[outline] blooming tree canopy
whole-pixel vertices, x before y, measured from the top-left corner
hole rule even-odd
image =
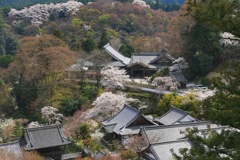
[[[41,125],[36,121],[34,122],[33,120],[29,125],[28,123],[28,128],[40,127]]]
[[[81,2],[73,1],[67,1],[66,3],[62,3],[52,4],[54,3],[48,4],[38,4],[28,7],[25,8],[21,10],[11,9],[9,16],[12,16],[20,18],[18,19],[29,18],[31,21],[31,23],[37,26],[43,23],[43,21],[48,21],[51,14],[60,14],[58,13],[63,12],[66,14],[72,13],[73,14],[80,9],[78,8],[83,5]]]
[[[221,37],[220,42],[222,44],[226,47],[229,46],[235,46],[239,44],[240,38],[239,38],[232,34],[228,32],[223,32],[225,33],[221,33],[220,36]]]
[[[142,0],[135,0],[131,3],[133,4],[137,4],[143,7],[147,7],[150,8],[150,6],[146,4],[146,2]]]
[[[62,122],[63,118],[63,116],[64,115],[60,114],[55,113],[59,110],[58,109],[50,106],[46,106],[41,109],[42,117],[48,124],[58,123]]]
[[[129,75],[126,74],[126,70],[122,69],[117,68],[119,67],[114,67],[110,65],[109,65],[105,67],[101,70],[101,73],[103,80],[102,79],[104,86],[105,84],[106,88],[112,89],[119,88],[123,88],[123,84],[129,81]]]
[[[177,82],[173,82],[172,78],[170,77],[157,77],[152,81],[152,85],[153,84],[157,86],[158,86],[157,89],[162,90],[177,90],[179,85],[179,83]]]
[[[120,94],[114,94],[111,92],[106,92],[104,93],[103,93],[91,104],[95,107],[91,109],[89,116],[92,117],[93,117],[99,114],[100,113],[104,114],[103,117],[117,113],[118,111],[122,109],[122,108],[126,102],[126,97],[124,95]]]

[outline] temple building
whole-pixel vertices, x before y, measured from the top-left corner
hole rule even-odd
[[[48,157],[52,159],[61,159],[61,158],[64,153],[64,147],[67,145],[73,143],[69,139],[64,136],[61,130],[59,125],[47,125],[49,126],[45,126],[30,128],[25,128],[24,131],[24,138],[26,145],[25,143],[24,149],[27,151],[37,151],[42,155],[45,157]]]
[[[130,58],[124,56],[115,49],[109,44],[106,44],[103,48],[112,58],[112,65],[118,67],[120,67],[126,69],[131,78],[142,78],[151,76],[159,70],[170,66],[175,59],[174,58],[170,56],[169,52],[165,49],[164,49],[159,52],[145,52],[137,53],[132,54]]]
[[[122,110],[114,116],[113,117],[102,122],[104,128],[107,134],[111,134],[114,136],[112,137],[118,138],[120,139],[122,144],[126,144],[128,137],[132,135],[136,135],[139,134],[141,126],[148,126],[155,125],[157,124],[153,122],[142,114],[139,110],[134,108],[130,106],[125,104]]]

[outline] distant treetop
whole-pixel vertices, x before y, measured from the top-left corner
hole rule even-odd
[[[61,3],[69,1],[67,0],[1,0],[0,3],[0,8],[3,8],[8,6],[14,8],[19,9],[29,6],[36,4],[42,4],[57,3]]]

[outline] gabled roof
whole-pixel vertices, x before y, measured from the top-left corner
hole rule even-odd
[[[190,141],[186,139],[184,139],[182,140],[174,141],[162,143],[156,144],[154,144],[150,146],[150,150],[156,160],[169,160],[173,159],[173,156],[171,151],[173,151],[175,154],[180,155],[179,150],[179,149],[183,148],[187,148],[190,149],[192,145]]]
[[[200,121],[196,119],[191,116],[186,112],[180,109],[173,107],[171,107],[169,111],[163,115],[154,119],[154,121],[160,123],[164,125],[176,124],[179,123],[194,122],[198,122]]]
[[[187,80],[182,73],[182,71],[175,71],[173,72],[169,72],[170,75],[173,80],[173,81],[181,83],[184,82],[182,83],[187,82]]]
[[[168,52],[168,50],[164,49],[162,49],[158,54],[158,56],[149,63],[154,63],[160,59],[164,57],[165,58],[169,59],[169,60],[173,61],[176,59],[172,57]]]
[[[135,118],[139,115],[140,115],[140,111],[130,106],[125,104],[122,110],[117,114],[111,118],[102,122],[102,123],[107,131],[107,132],[112,133],[120,134],[120,130]]]
[[[127,67],[129,68],[136,65],[140,65],[146,68],[148,68],[150,67],[146,64],[140,61],[134,63],[130,63]]]
[[[25,128],[24,131],[24,137],[27,144],[25,147],[26,150],[33,150],[46,148],[60,146],[66,145],[71,143],[72,142],[65,137],[64,138],[63,134],[60,129],[59,125],[50,125],[46,126],[30,128]]]
[[[121,62],[126,65],[128,65],[130,62],[130,58],[124,56],[115,49],[108,43],[109,44],[107,44],[104,46],[103,47],[108,54],[115,59]]]
[[[183,132],[188,128],[196,128],[200,131],[203,131],[209,129],[209,128],[217,130],[219,129],[223,129],[230,128],[227,126],[220,126],[216,124],[212,124],[209,122],[199,122],[197,123],[189,123],[179,124],[169,125],[153,126],[143,127],[142,129],[142,133],[145,138],[149,143],[150,144],[161,143],[165,142],[176,141],[181,139],[185,137],[185,135]]]
[[[174,58],[170,56],[167,52],[163,51],[159,52],[157,52],[153,53],[149,52],[150,53],[146,52],[142,52],[137,54],[132,54],[131,58],[131,62],[129,63],[128,67],[131,67],[136,64],[139,64],[145,67],[154,69],[154,68],[158,69],[164,67],[165,67],[165,65],[157,64],[154,63],[156,62],[162,58],[164,58],[164,56],[167,60],[168,59],[172,61],[174,60]]]
[[[115,61],[107,63],[107,65],[111,65],[115,67],[125,67],[126,65],[119,61]]]
[[[21,157],[22,155],[21,149],[19,143],[19,141],[15,141],[13,142],[0,144],[0,149],[4,151],[5,154],[13,154],[18,157]]]
[[[151,62],[159,56],[159,53],[141,53],[139,54],[132,54],[131,58],[131,62],[129,63],[128,67],[131,67],[137,64],[141,65],[147,68],[156,69],[162,68],[166,66],[165,65],[157,64],[151,64]]]

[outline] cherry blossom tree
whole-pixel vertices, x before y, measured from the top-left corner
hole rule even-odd
[[[100,142],[100,141],[104,135],[102,132],[101,133],[99,129],[97,130],[93,133],[91,134],[91,138],[96,141],[99,142]]]
[[[20,20],[25,18],[29,18],[30,19],[32,24],[37,26],[41,24],[45,21],[48,21],[51,14],[60,14],[58,13],[63,12],[66,14],[72,13],[73,14],[80,9],[78,8],[83,5],[81,2],[73,1],[67,1],[66,3],[62,3],[52,4],[54,3],[48,4],[38,4],[28,7],[25,8],[21,10],[11,9],[9,16],[13,16],[19,18]]]
[[[29,125],[28,123],[28,128],[40,127],[42,125],[38,123],[40,122],[34,121],[36,122],[32,121]]]
[[[106,92],[104,93],[103,93],[91,104],[95,107],[88,111],[88,117],[95,117],[99,114],[102,114],[103,117],[107,117],[111,116],[115,114],[122,109],[122,108],[126,102],[126,97],[122,94],[114,94],[111,92]]]
[[[41,109],[42,117],[49,125],[55,123],[60,124],[58,123],[62,122],[63,118],[63,116],[64,115],[60,114],[55,113],[59,110],[58,109],[50,106],[46,106]]]
[[[146,4],[146,2],[142,0],[135,0],[131,3],[134,4],[136,4],[142,6],[142,7],[146,7],[150,8],[150,6]]]
[[[153,83],[156,87],[157,85],[157,89],[162,90],[177,90],[179,86],[179,83],[177,82],[173,82],[172,78],[170,77],[157,77],[152,81],[152,85]]]
[[[235,46],[239,44],[240,39],[234,35],[228,32],[223,32],[225,33],[221,33],[220,36],[221,36],[220,43],[224,45],[225,47],[230,46]]]
[[[82,116],[83,112],[80,110],[79,110],[75,112],[72,117],[65,117],[63,123],[62,130],[65,136],[71,137],[75,137],[75,135],[76,131],[80,124],[84,123],[83,120]]]
[[[118,67],[114,67],[110,65],[109,65],[105,67],[101,70],[102,80],[105,87],[106,85],[106,88],[113,89],[119,88],[123,88],[123,84],[129,81],[129,75],[126,74],[126,70],[117,68]]]

